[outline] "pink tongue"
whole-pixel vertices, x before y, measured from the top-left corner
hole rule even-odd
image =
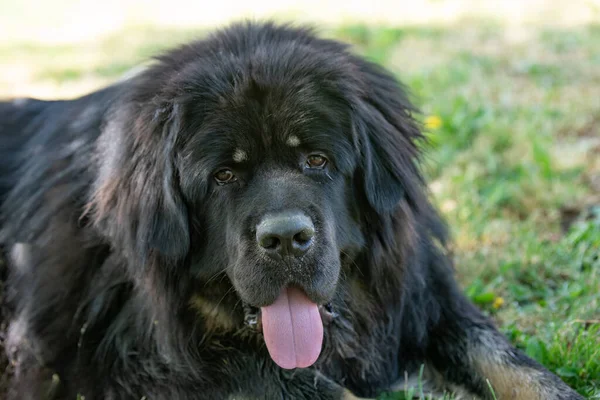
[[[323,327],[318,307],[301,290],[292,287],[284,288],[276,301],[272,304],[262,308],[262,323],[264,336],[267,347],[272,359],[281,367],[285,369],[304,368],[313,364],[317,359],[321,351],[323,336]]]

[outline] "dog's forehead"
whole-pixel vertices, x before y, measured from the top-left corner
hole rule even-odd
[[[275,138],[275,140],[268,141],[268,144],[264,144],[262,147],[269,151],[269,147],[279,148],[282,142],[285,146],[292,149],[301,146],[302,142],[299,135],[293,133],[281,138]],[[234,148],[232,152],[232,159],[234,163],[242,163],[250,161],[251,157],[251,150],[246,147],[257,147],[255,146],[245,146],[242,144],[238,144],[234,143]],[[248,140],[244,140],[243,142],[248,143]]]
[[[297,135],[292,134],[286,139],[285,144],[290,147],[298,147],[301,143],[301,141]]]
[[[212,109],[203,108],[206,119],[200,141],[193,152],[204,153],[206,149],[211,149],[211,156],[199,156],[203,158],[210,157],[215,161],[211,163],[239,165],[259,162],[267,159],[282,160],[288,162],[298,153],[321,152],[329,154],[343,154],[345,158],[352,158],[350,154],[354,147],[350,124],[350,113],[340,102],[339,98],[332,98],[312,83],[302,87],[295,84],[261,85],[245,83],[237,87],[230,87],[226,93],[222,93]]]
[[[225,139],[228,143],[228,155],[234,163],[241,164],[253,161],[257,159],[284,157],[289,153],[300,151],[303,147],[303,143],[302,135],[297,133],[274,133],[270,135],[268,131],[258,132],[245,132],[235,135],[229,139]],[[310,141],[305,139],[304,143],[306,144]]]
[[[239,163],[244,162],[249,160],[249,156],[248,151],[238,147],[237,146],[233,152],[233,156],[232,157],[234,162]]]
[[[291,113],[286,115],[285,111],[251,115],[231,113],[229,119],[235,121],[235,126],[223,126],[213,137],[211,141],[219,141],[218,148],[224,149],[230,159],[235,163],[241,163],[250,162],[257,158],[285,156],[294,153],[313,150],[327,150],[334,144],[345,140],[339,133],[337,127],[318,115],[311,115],[308,111],[299,116]]]

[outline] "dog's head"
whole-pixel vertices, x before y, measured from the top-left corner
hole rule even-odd
[[[328,303],[335,295],[341,275],[352,274],[353,259],[394,230],[392,218],[401,202],[416,204],[422,201],[419,174],[414,162],[420,133],[411,117],[412,109],[397,81],[382,69],[351,54],[339,43],[318,39],[308,31],[270,25],[238,25],[161,57],[158,64],[132,82],[101,139],[99,173],[92,201],[96,224],[128,259],[134,277],[144,285],[162,279],[178,288],[168,288],[165,293],[205,287],[218,276],[227,276],[233,291],[244,303],[261,308],[272,324],[282,326],[284,318],[315,320],[315,307]],[[296,328],[312,330],[311,322]]]

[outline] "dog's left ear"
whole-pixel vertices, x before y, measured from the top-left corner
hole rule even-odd
[[[373,209],[380,214],[392,212],[403,198],[415,200],[419,192],[418,186],[423,182],[416,163],[418,155],[417,141],[422,139],[422,135],[412,115],[416,110],[411,104],[399,82],[379,66],[362,60],[357,63],[361,74],[362,86],[360,98],[354,103],[353,123],[361,160],[361,167],[359,171],[367,200]]]

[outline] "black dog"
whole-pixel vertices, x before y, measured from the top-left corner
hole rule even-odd
[[[336,399],[378,395],[422,371],[429,386],[484,399],[512,399],[581,399],[559,379],[511,346],[457,288],[447,250],[445,228],[429,202],[418,164],[421,133],[411,114],[415,113],[399,84],[386,71],[350,53],[343,44],[317,38],[307,30],[269,24],[240,24],[165,54],[142,74],[72,102],[27,100],[0,103],[0,189],[2,242],[7,266],[6,297],[8,326],[5,346],[13,371],[8,397],[15,399],[148,399]]]

